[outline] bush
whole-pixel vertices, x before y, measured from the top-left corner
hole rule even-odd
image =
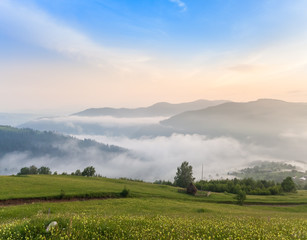
[[[130,190],[125,187],[120,194],[121,197],[129,197],[130,195]]]
[[[190,183],[187,188],[187,193],[195,196],[197,192],[197,189],[193,183]]]
[[[246,193],[243,191],[239,191],[236,196],[237,202],[238,204],[242,206],[243,205],[245,200],[246,200]]]
[[[60,195],[60,199],[63,199],[65,196],[65,191],[62,189],[61,188]]]

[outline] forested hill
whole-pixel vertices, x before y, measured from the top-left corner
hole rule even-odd
[[[61,157],[62,156],[66,156],[77,150],[77,152],[92,149],[106,153],[122,153],[128,151],[125,149],[117,146],[111,145],[102,144],[95,141],[89,139],[81,140],[77,139],[73,137],[63,135],[48,131],[43,131],[43,132],[30,129],[20,129],[7,126],[0,126],[0,158],[9,153],[16,152],[26,152],[32,156],[45,156],[45,155]]]

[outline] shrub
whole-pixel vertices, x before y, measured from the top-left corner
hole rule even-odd
[[[63,199],[65,195],[65,191],[62,189],[61,188],[60,195],[60,199]]]
[[[196,195],[197,191],[197,189],[193,183],[190,183],[187,188],[187,193],[192,195]]]
[[[246,193],[245,192],[241,190],[241,191],[238,192],[236,196],[237,202],[238,204],[242,206],[243,205],[245,200],[246,200]]]
[[[130,195],[130,190],[125,187],[120,194],[121,197],[129,197]]]

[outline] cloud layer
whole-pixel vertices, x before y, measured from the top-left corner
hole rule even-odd
[[[256,146],[252,144],[244,144],[232,138],[224,137],[209,139],[201,135],[189,135],[175,134],[169,137],[144,138],[138,139],[132,139],[124,137],[90,136],[85,136],[79,135],[78,138],[92,138],[97,141],[121,146],[129,149],[133,152],[135,157],[133,160],[129,159],[118,158],[111,162],[118,167],[111,167],[112,176],[117,177],[120,175],[128,177],[144,179],[148,181],[153,181],[159,179],[172,180],[175,175],[177,167],[184,161],[188,161],[193,166],[195,178],[200,180],[202,164],[204,167],[204,176],[206,179],[223,177],[227,177],[227,172],[240,169],[248,166],[255,161],[282,161],[289,162],[289,159],[278,158],[268,152],[264,147]],[[300,166],[307,169],[307,163],[301,163]]]
[[[53,144],[54,147],[65,153],[64,155],[46,155],[34,156],[29,152],[12,152],[3,156],[0,160],[0,174],[15,174],[19,171],[21,167],[33,165],[38,167],[42,166],[46,166],[50,167],[52,171],[71,173],[78,169],[83,169],[88,166],[94,166],[97,172],[103,176],[115,178],[124,177],[149,181],[153,181],[161,179],[173,181],[178,166],[184,161],[188,161],[193,167],[194,176],[198,181],[201,177],[202,165],[205,179],[227,177],[228,172],[244,168],[256,161],[278,161],[290,163],[299,166],[303,170],[307,170],[307,161],[303,162],[293,161],[293,154],[289,153],[289,148],[286,148],[287,151],[282,151],[278,148],[274,149],[256,145],[249,143],[243,143],[233,138],[227,137],[207,138],[206,136],[194,134],[194,135],[174,134],[168,137],[143,138],[133,139],[126,137],[116,137],[97,135],[74,135],[80,139],[93,139],[104,144],[115,145],[129,149],[129,152],[105,152],[95,147],[82,148],[82,150],[77,146],[75,141],[68,141],[59,145]],[[299,148],[293,150],[303,151]],[[306,142],[301,142],[304,147]],[[294,144],[298,144],[296,138]],[[282,136],[289,137],[289,134]],[[291,139],[295,136],[291,135]]]

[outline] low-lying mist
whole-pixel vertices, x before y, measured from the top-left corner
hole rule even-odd
[[[71,115],[73,116],[49,117],[39,118],[25,123],[20,125],[20,127],[25,128],[30,128],[42,131],[55,131],[68,134],[88,134],[92,135],[94,134],[116,136],[128,136],[130,137],[135,135],[143,128],[150,126],[159,124],[160,121],[167,119],[164,117],[151,117],[129,118],[118,118],[110,116],[99,116],[95,117],[79,116]]]
[[[81,149],[75,140],[71,139],[59,144],[54,143],[52,147],[63,154],[57,155],[58,154],[33,155],[31,151],[15,152],[11,152],[3,156],[0,160],[0,168],[1,174],[15,174],[19,171],[21,167],[33,165],[38,167],[43,166],[50,167],[52,172],[57,171],[59,174],[63,172],[71,173],[78,169],[81,170],[88,166],[94,166],[97,172],[103,176],[115,178],[124,177],[148,181],[152,181],[160,179],[172,181],[175,175],[177,167],[184,161],[188,161],[193,167],[194,177],[200,180],[202,165],[205,179],[214,178],[226,177],[227,172],[240,169],[247,166],[251,163],[258,160],[267,160],[271,161],[278,160],[266,154],[265,149],[249,144],[250,145],[243,144],[234,139],[225,137],[209,139],[201,135],[191,135],[175,134],[169,137],[162,137],[133,139],[126,137],[110,137],[99,135],[75,135],[80,139],[93,139],[99,142],[111,145],[116,145],[130,150],[107,152],[94,145]]]
[[[61,156],[54,155],[34,156],[29,152],[9,153],[0,160],[0,169],[24,166],[32,164],[37,165],[47,165],[51,170],[60,172],[64,171],[69,173],[93,164],[99,174],[109,177],[125,177],[153,181],[158,179],[173,180],[178,166],[184,161],[188,161],[193,166],[195,179],[201,179],[202,164],[205,179],[225,177],[228,172],[246,167],[255,161],[277,161],[289,163],[301,167],[304,172],[307,168],[307,146],[306,104],[296,103],[289,103],[277,100],[265,99],[247,103],[227,103],[196,111],[189,111],[175,116],[165,121],[165,117],[142,117],[80,116],[73,115],[60,117],[42,118],[31,121],[21,126],[41,130],[49,130],[72,135],[80,139],[89,138],[105,144],[120,146],[127,149],[127,151],[114,154],[105,154],[93,146],[81,150],[76,146],[61,143],[57,148],[61,152],[66,152]],[[8,169],[5,173],[11,173]],[[64,145],[68,148],[63,150]]]
[[[164,119],[160,117],[146,118],[85,117],[75,116],[46,118],[36,120],[24,125],[39,130],[51,130],[71,134],[80,139],[89,138],[105,144],[120,146],[130,150],[125,153],[105,156],[98,151],[93,149],[81,152],[77,149],[71,148],[64,160],[57,157],[48,156],[36,158],[31,157],[26,153],[13,153],[5,157],[16,166],[35,165],[47,165],[54,171],[71,173],[77,169],[81,169],[89,165],[93,165],[99,174],[109,177],[125,177],[150,181],[160,179],[172,181],[178,167],[184,161],[188,161],[193,165],[195,179],[200,179],[202,166],[205,179],[225,177],[228,172],[246,167],[255,161],[278,161],[290,163],[299,166],[303,170],[307,170],[307,150],[306,146],[307,142],[306,134],[304,131],[284,130],[278,134],[269,132],[265,135],[257,136],[257,141],[253,141],[252,138],[236,138],[236,135],[227,136],[207,136],[199,134],[184,134],[168,132],[170,134],[159,133],[159,121]],[[0,163],[1,170],[5,166],[3,159]],[[147,135],[140,134],[136,137],[137,133],[156,133]],[[15,168],[11,173],[17,172]],[[147,126],[150,131],[145,131]]]
[[[142,179],[148,181],[153,181],[159,179],[168,180],[172,180],[175,175],[177,167],[184,161],[188,161],[193,167],[194,176],[197,180],[201,178],[202,164],[203,170],[204,178],[208,179],[213,178],[227,177],[227,173],[233,170],[237,170],[248,166],[255,161],[280,161],[289,162],[289,159],[282,159],[272,156],[269,150],[262,147],[251,144],[244,144],[232,138],[223,137],[211,139],[204,137],[206,136],[196,134],[192,135],[175,134],[169,137],[141,138],[137,139],[133,139],[126,137],[88,136],[81,135],[75,136],[81,139],[86,138],[92,138],[99,142],[117,145],[131,150],[134,157],[128,156],[122,156],[110,161],[105,165],[100,167],[102,175],[113,177],[126,177]],[[306,168],[306,164],[302,163],[301,166]]]

